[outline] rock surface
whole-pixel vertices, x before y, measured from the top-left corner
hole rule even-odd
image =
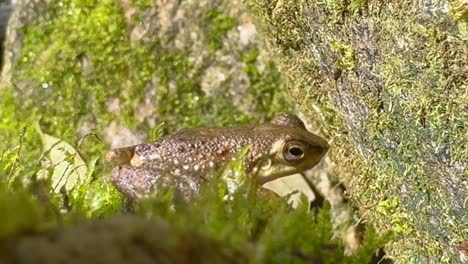
[[[326,134],[333,139],[332,159],[336,164],[336,171],[347,186],[347,192],[359,206],[366,217],[395,232],[399,240],[392,245],[390,254],[405,263],[440,263],[446,261],[460,262],[460,247],[467,239],[468,213],[466,199],[468,195],[466,138],[467,102],[467,15],[466,1],[394,1],[390,2],[366,1],[329,1],[323,2],[297,1],[257,1],[252,7],[256,12],[261,30],[269,40],[273,53],[277,54],[282,70],[293,84],[290,91],[305,112],[320,117]]]

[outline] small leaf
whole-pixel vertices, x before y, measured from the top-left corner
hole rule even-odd
[[[60,139],[44,133],[41,131],[38,121],[36,127],[38,132],[41,136],[43,144],[43,148],[44,154],[48,159],[49,166],[38,173],[38,177],[46,178],[50,177],[52,189],[55,193],[59,193],[62,187],[65,187],[65,191],[69,191],[75,187],[79,183],[85,181],[87,174],[87,168],[86,164],[74,147],[73,147],[68,143]],[[52,169],[52,175],[47,175],[51,167]]]

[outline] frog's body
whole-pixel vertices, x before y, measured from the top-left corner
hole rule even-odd
[[[199,186],[214,169],[221,168],[245,147],[250,147],[245,159],[245,166],[246,172],[256,174],[259,185],[280,177],[304,171],[313,167],[318,164],[328,149],[328,143],[320,137],[307,131],[302,121],[296,115],[280,114],[273,118],[271,122],[258,125],[248,125],[226,128],[203,128],[187,129],[165,137],[155,143],[143,144],[125,148],[111,150],[108,155],[107,160],[117,167],[112,171],[111,179],[118,189],[131,198],[135,198],[152,191],[157,185],[169,185],[175,187],[187,196],[197,193]]]

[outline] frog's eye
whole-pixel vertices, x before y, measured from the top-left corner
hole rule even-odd
[[[302,143],[301,145],[301,142],[293,141],[286,143],[283,149],[283,156],[286,161],[293,162],[302,159],[304,156],[304,147]]]

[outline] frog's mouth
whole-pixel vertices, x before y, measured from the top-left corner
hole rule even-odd
[[[286,140],[282,139],[273,144],[268,155],[260,159],[256,172],[258,184],[263,184],[281,177],[287,176],[305,171],[314,167],[319,163],[328,150],[328,144],[318,143],[301,140]]]

